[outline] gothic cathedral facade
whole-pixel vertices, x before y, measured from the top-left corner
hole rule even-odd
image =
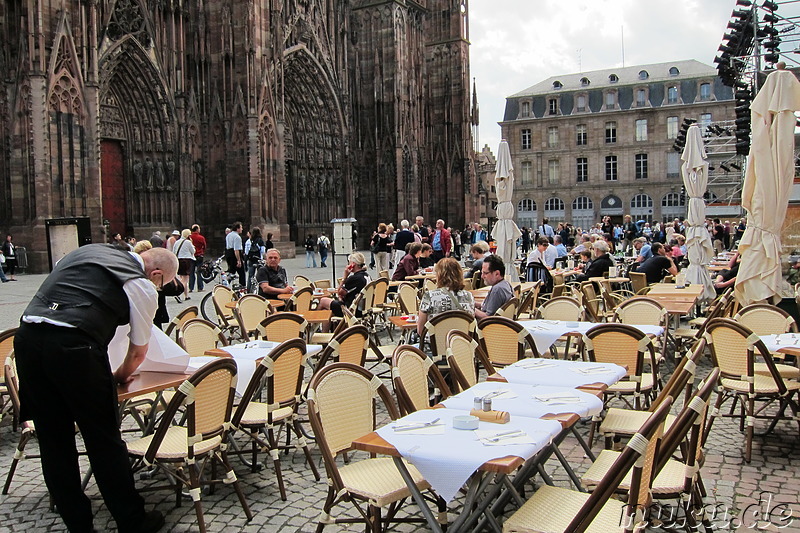
[[[477,218],[479,205],[470,127],[468,0],[1,0],[0,15],[0,228],[14,233],[15,242],[26,244],[32,271],[47,269],[45,219],[89,216],[95,243],[116,232],[148,238],[153,230],[181,229],[200,222],[214,249],[226,224],[238,220],[274,233],[276,242],[302,241],[305,234],[329,231],[331,218],[355,217],[360,235],[368,235],[377,223],[415,217],[442,218],[455,228]]]

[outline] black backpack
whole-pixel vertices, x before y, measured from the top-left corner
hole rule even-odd
[[[255,241],[251,240],[251,244],[250,249],[248,255],[248,260],[255,261],[261,259],[261,249],[264,245],[263,239],[259,238]]]

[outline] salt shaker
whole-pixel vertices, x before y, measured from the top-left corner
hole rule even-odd
[[[474,399],[473,408],[476,410],[482,410],[483,406],[483,402],[481,397],[479,396],[475,396]]]

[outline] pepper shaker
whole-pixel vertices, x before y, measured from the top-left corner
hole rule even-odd
[[[487,412],[492,410],[492,399],[490,398],[484,398],[482,402],[482,405],[483,411],[487,411]]]

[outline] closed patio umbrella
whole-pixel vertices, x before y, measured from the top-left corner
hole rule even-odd
[[[793,73],[785,70],[780,62],[777,70],[768,75],[763,86],[754,99],[751,106],[752,140],[742,193],[742,204],[748,214],[747,227],[739,245],[741,260],[735,286],[736,297],[743,306],[765,300],[775,302],[779,299],[781,242],[780,233],[785,218],[790,192],[794,177],[794,151],[795,111],[800,110],[800,84]]]
[[[687,131],[686,144],[681,158],[684,162],[682,166],[683,181],[688,200],[687,224],[686,233],[686,245],[689,264],[686,273],[686,279],[691,283],[704,285],[704,291],[700,298],[702,300],[709,300],[714,298],[715,294],[713,283],[705,266],[714,255],[714,251],[709,234],[704,225],[705,217],[705,203],[703,197],[706,191],[708,176],[708,163],[700,129],[696,124],[692,124]]]
[[[496,166],[495,185],[498,204],[496,209],[498,220],[492,232],[497,244],[496,254],[502,259],[506,266],[506,279],[512,282],[520,281],[514,261],[516,252],[516,241],[521,236],[521,232],[514,221],[514,206],[512,201],[514,185],[514,175],[509,146],[506,141],[502,140],[499,147]]]

